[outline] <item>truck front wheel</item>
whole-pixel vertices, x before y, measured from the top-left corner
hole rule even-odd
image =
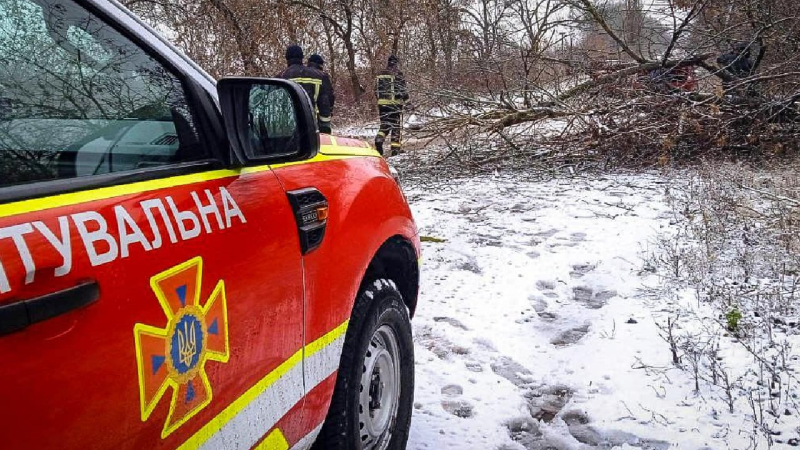
[[[384,279],[379,279],[365,285],[359,294],[348,326],[334,393],[328,415],[315,445],[314,449],[361,449],[365,450],[404,449],[407,442],[412,411],[414,382],[414,364],[411,326],[408,311],[394,282]]]

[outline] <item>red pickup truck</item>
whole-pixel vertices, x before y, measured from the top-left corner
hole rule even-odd
[[[0,344],[0,447],[4,449],[145,449],[188,448],[228,449],[267,448],[380,449],[405,447],[412,412],[414,363],[410,321],[417,303],[420,243],[407,202],[388,164],[364,142],[318,134],[313,108],[301,87],[286,80],[247,78],[213,79],[123,7],[110,0],[3,0],[0,4]]]

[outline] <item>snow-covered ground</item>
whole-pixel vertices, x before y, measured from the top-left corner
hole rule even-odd
[[[561,179],[545,182],[527,182],[501,176],[475,178],[452,184],[450,188],[406,190],[422,235],[445,241],[424,243],[421,297],[414,323],[416,349],[416,394],[409,449],[486,449],[679,448],[698,449],[749,448],[751,431],[741,407],[733,415],[724,410],[724,405],[711,391],[696,393],[690,375],[673,367],[668,345],[659,335],[660,313],[667,308],[662,298],[646,294],[646,287],[658,285],[659,280],[645,269],[644,260],[655,237],[669,229],[670,215],[664,197],[666,181],[655,175],[615,175],[606,177]]]

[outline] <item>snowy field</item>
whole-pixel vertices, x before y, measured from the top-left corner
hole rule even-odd
[[[657,234],[669,231],[671,214],[664,197],[667,182],[656,175],[615,176],[557,180],[545,182],[525,182],[500,176],[470,179],[446,189],[406,189],[422,235],[444,240],[424,243],[421,296],[414,324],[416,360],[416,393],[409,449],[583,449],[590,448],[695,449],[752,448],[752,426],[748,425],[741,407],[732,415],[712,389],[696,392],[690,375],[673,367],[668,345],[659,335],[660,314],[668,309],[663,299],[646,293],[660,281],[644,268]]]

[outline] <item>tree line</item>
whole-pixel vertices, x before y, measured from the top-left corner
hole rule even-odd
[[[781,138],[796,139],[794,104],[800,96],[800,25],[793,0],[234,0],[126,0],[127,5],[164,33],[214,76],[235,75],[273,76],[285,65],[283,53],[288,44],[299,43],[308,53],[322,53],[342,104],[337,115],[372,108],[372,81],[391,53],[397,54],[408,79],[414,102],[430,113],[430,134],[461,129],[480,130],[514,151],[530,147],[532,135],[516,126],[556,118],[565,121],[569,144],[588,144],[609,133],[615,146],[623,136],[653,148],[654,139],[665,135],[692,136],[684,145],[719,148],[754,146],[752,135],[779,126]],[[690,67],[697,86],[677,97],[667,83],[660,86],[640,82]],[[631,108],[647,112],[648,124],[631,121]],[[534,136],[539,147],[556,142],[539,134]],[[674,137],[655,143],[665,148],[673,148]],[[746,74],[732,69],[746,57]],[[650,114],[655,107],[664,114]],[[645,127],[658,133],[639,131]]]

